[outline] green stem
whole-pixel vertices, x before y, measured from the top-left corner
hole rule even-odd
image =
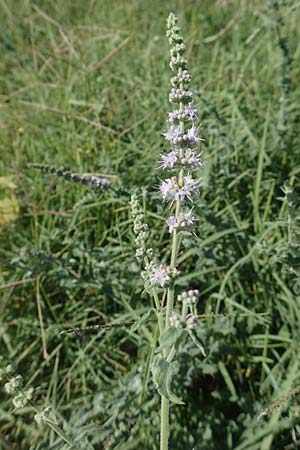
[[[162,396],[161,399],[161,425],[160,446],[160,450],[168,450],[169,430],[169,401],[166,397]],[[166,317],[165,320],[165,329],[168,329],[170,325],[170,317],[173,310],[174,298],[174,283],[168,288],[167,295]],[[172,234],[171,255],[170,268],[172,269],[176,268],[177,258],[178,253],[179,249],[179,237],[176,228]],[[179,214],[181,211],[181,202],[179,198],[176,202],[175,216],[177,219]],[[178,183],[180,186],[183,182],[183,170],[181,169],[179,173],[178,179]],[[182,120],[179,125],[180,127],[180,131],[184,134],[184,123]],[[163,351],[164,356],[167,360],[168,356],[172,359],[174,354],[170,355]],[[183,156],[183,151],[184,150],[180,149],[180,158],[184,157]],[[184,108],[183,107],[183,103],[180,103],[180,109]],[[183,90],[183,84],[179,87]]]
[[[160,303],[159,300],[156,289],[152,289],[154,290],[152,291],[155,303],[155,304],[157,311],[158,322],[160,334],[161,335],[164,329],[163,320]]]
[[[188,306],[186,301],[183,301],[182,307],[182,311],[181,320],[184,321],[185,321],[185,320],[187,316],[188,310]]]
[[[160,446],[160,450],[168,450],[169,430],[169,401],[166,397],[162,396],[161,399],[161,427]]]

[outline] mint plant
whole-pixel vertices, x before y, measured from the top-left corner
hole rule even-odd
[[[143,259],[144,267],[142,274],[146,291],[150,293],[153,297],[156,309],[159,331],[159,346],[152,364],[152,371],[154,382],[161,396],[161,416],[160,449],[167,450],[169,439],[169,413],[170,403],[182,403],[181,399],[172,393],[171,388],[172,375],[177,372],[176,349],[181,339],[188,333],[204,354],[204,349],[192,332],[197,323],[196,303],[199,297],[199,290],[191,289],[186,292],[177,292],[176,280],[180,272],[178,261],[183,233],[189,232],[195,221],[193,210],[193,198],[197,193],[201,185],[201,181],[198,177],[196,171],[204,165],[199,149],[200,139],[196,125],[197,117],[197,112],[193,104],[193,94],[189,89],[191,78],[188,68],[188,64],[184,56],[186,46],[181,35],[176,16],[172,12],[167,19],[167,35],[170,46],[170,68],[175,74],[171,79],[171,90],[168,98],[174,109],[168,114],[168,129],[162,134],[170,147],[169,151],[161,155],[159,168],[168,173],[168,177],[161,180],[160,187],[160,193],[163,201],[171,212],[166,222],[170,236],[170,259],[168,265],[162,263],[155,257],[153,249],[147,247],[148,227],[145,223],[143,211],[139,205],[136,194],[132,195],[131,204],[132,214],[136,236],[136,255],[138,259]]]

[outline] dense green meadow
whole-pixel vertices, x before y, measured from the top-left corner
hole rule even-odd
[[[38,409],[51,404],[54,421],[75,441],[78,449],[93,450],[159,449],[159,399],[150,372],[157,331],[148,312],[152,305],[144,289],[136,257],[129,203],[131,193],[136,192],[143,200],[151,230],[151,243],[164,262],[170,259],[165,209],[157,190],[162,173],[157,169],[159,156],[166,144],[160,135],[166,128],[170,71],[167,39],[165,33],[168,12],[177,12],[187,43],[192,82],[201,125],[202,149],[206,164],[203,173],[203,187],[194,207],[197,222],[193,236],[184,238],[178,286],[200,290],[198,337],[206,351],[206,358],[190,340],[180,346],[179,368],[173,380],[172,389],[185,403],[171,406],[170,414],[171,427],[170,450],[293,450],[300,447],[300,398],[290,394],[300,383],[300,248],[297,242],[299,223],[300,132],[299,47],[300,2],[296,1],[242,0],[72,0],[0,0],[0,353],[24,379],[25,384],[36,389],[33,400]],[[36,425],[31,407],[15,409],[0,381],[0,450],[66,450],[72,448],[48,426]],[[64,167],[82,174],[104,174],[112,184],[104,194],[28,166],[32,162]],[[109,323],[115,326],[60,334],[65,330]],[[270,407],[270,411],[258,421],[259,412]],[[285,396],[279,409],[270,405]]]

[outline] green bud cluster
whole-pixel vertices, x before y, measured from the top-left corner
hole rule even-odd
[[[27,405],[32,398],[34,393],[34,388],[30,387],[26,389],[23,388],[23,379],[21,375],[17,374],[13,376],[13,368],[11,364],[9,364],[4,367],[0,367],[0,381],[6,381],[4,385],[4,390],[5,388],[6,393],[12,396],[12,402],[15,408],[21,408]],[[3,360],[1,357],[0,364]]]
[[[144,221],[144,213],[140,205],[136,194],[133,194],[131,197],[130,207],[131,205],[131,213],[133,220],[133,229],[136,236],[135,240],[136,248],[136,257],[139,258],[147,256],[148,257],[152,257],[152,249],[147,249],[146,244],[147,239],[149,234],[148,225]]]

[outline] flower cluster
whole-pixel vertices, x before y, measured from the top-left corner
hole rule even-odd
[[[173,313],[170,317],[169,322],[170,322],[170,326],[176,328],[180,328],[181,326],[181,322],[179,317],[177,313]],[[191,329],[195,328],[197,324],[197,319],[195,315],[191,314],[189,314],[186,320],[186,328]]]
[[[195,315],[191,314],[187,317],[186,326],[187,324],[187,328],[191,329],[195,328],[197,324],[197,319]]]
[[[6,383],[4,384],[4,388],[7,394],[12,395],[12,401],[15,408],[20,408],[25,407],[32,398],[34,393],[34,388],[32,387],[27,388],[23,388],[23,380],[22,376],[18,374],[16,375],[12,375],[13,371],[13,368],[11,364],[9,364],[5,367],[0,367],[0,380],[6,380]]]
[[[195,290],[191,290],[184,292],[183,292],[177,296],[177,300],[180,302],[184,302],[187,304],[195,304],[198,302],[199,296],[199,292],[196,288]]]
[[[180,208],[181,204],[188,200],[191,202],[194,194],[200,186],[200,180],[193,178],[193,170],[203,167],[203,161],[198,151],[198,148],[201,140],[195,123],[197,112],[193,105],[193,93],[188,89],[191,81],[191,76],[187,68],[187,62],[184,57],[185,47],[182,36],[180,34],[180,29],[177,24],[177,19],[174,14],[170,14],[167,23],[168,30],[167,34],[170,46],[170,68],[177,73],[171,79],[171,91],[169,97],[170,102],[178,105],[168,116],[168,129],[162,134],[170,145],[170,152],[161,155],[160,168],[163,170],[172,170],[177,169],[177,175],[161,181],[160,190],[163,200],[172,203],[177,202],[176,216],[172,216],[166,221],[171,234],[178,228],[183,228],[193,224],[192,212],[189,210],[183,213]]]
[[[182,228],[193,225],[194,221],[194,216],[193,218],[192,210],[188,210],[187,212],[179,213],[176,218],[176,216],[171,216],[167,219],[167,223],[169,230],[170,233],[172,233],[174,229],[178,228]]]
[[[170,320],[170,326],[172,327],[179,328],[180,326],[180,320],[178,314],[175,313],[171,315]]]
[[[200,181],[193,179],[192,174],[186,174],[181,181],[175,176],[167,179],[163,181],[160,186],[160,190],[163,200],[169,201],[172,203],[175,201],[185,202],[186,199],[191,200],[194,192],[200,186]]]
[[[174,268],[173,269],[169,266],[162,264],[159,265],[153,262],[149,262],[151,263],[146,264],[145,270],[141,273],[144,280],[145,284],[148,288],[159,287],[164,287],[169,284],[171,280],[179,274],[178,270]]]
[[[49,416],[50,411],[51,413],[51,408],[49,405],[42,410],[34,415],[34,419],[38,425],[40,425],[46,422]]]
[[[144,221],[144,213],[138,201],[137,195],[133,194],[131,197],[131,203],[130,201],[131,210],[134,226],[134,232],[136,236],[135,240],[136,246],[136,257],[139,258],[145,256],[152,256],[152,249],[147,249],[146,243],[148,236],[148,225]]]

